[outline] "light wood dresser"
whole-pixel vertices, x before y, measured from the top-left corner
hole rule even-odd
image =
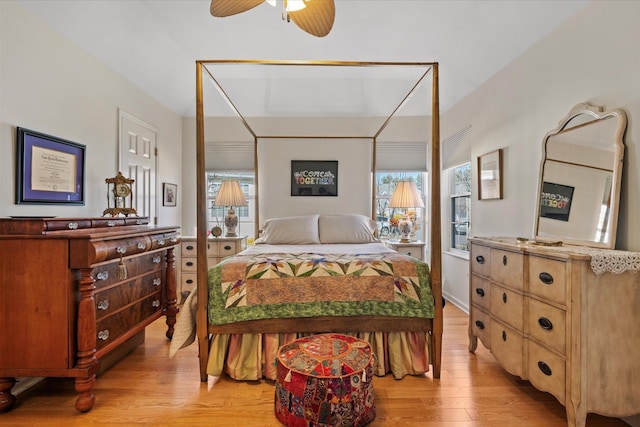
[[[585,426],[587,412],[614,417],[626,417],[640,413],[640,266],[640,255],[627,252],[590,249],[582,247],[542,247],[507,238],[472,238],[470,272],[470,301],[469,350],[476,351],[478,337],[508,372],[530,381],[536,388],[551,393],[565,406],[569,426]]]
[[[189,292],[196,290],[197,276],[197,241],[196,237],[183,236],[181,240],[180,279],[180,293],[185,297]],[[236,237],[219,237],[215,238],[211,237],[207,239],[207,258],[209,267],[216,265],[224,258],[238,253],[245,249],[247,240],[246,236],[238,236]]]
[[[136,337],[143,336],[145,327],[164,314],[168,325],[167,337],[172,337],[177,311],[174,249],[179,243],[179,227],[148,227],[148,218],[58,218],[0,219],[0,323],[2,330],[0,337],[0,411],[8,408],[16,401],[11,392],[16,377],[75,377],[75,388],[79,395],[75,405],[78,411],[84,412],[92,409],[95,399],[92,390],[101,361],[115,356]]]

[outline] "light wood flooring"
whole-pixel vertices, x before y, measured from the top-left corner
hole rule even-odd
[[[258,427],[281,426],[273,414],[274,386],[272,382],[238,382],[225,377],[216,382],[201,383],[199,379],[196,344],[181,350],[175,358],[168,359],[168,342],[164,336],[164,318],[147,327],[146,342],[100,376],[94,389],[96,400],[94,408],[86,414],[77,413],[74,406],[76,397],[72,379],[49,379],[18,398],[18,405],[12,410],[0,415],[0,426],[182,426],[237,426]],[[467,351],[467,315],[450,303],[444,308],[445,322],[441,379],[435,381],[429,373],[426,377],[407,377],[396,381],[392,376],[374,378],[377,418],[369,425],[373,427],[390,426],[519,426],[566,426],[565,409],[549,394],[538,391],[528,383],[508,374],[497,365],[489,352],[480,345],[475,355]],[[628,426],[622,420],[590,414],[586,426]]]

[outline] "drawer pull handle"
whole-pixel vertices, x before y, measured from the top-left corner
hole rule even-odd
[[[552,375],[552,371],[548,364],[542,361],[539,361],[538,363],[538,367],[542,373],[548,376],[550,376]]]
[[[502,262],[504,266],[506,266],[508,262],[507,256],[505,255],[503,255]]]
[[[539,325],[542,329],[547,330],[551,330],[553,329],[553,325],[551,321],[548,318],[544,317],[540,317],[538,320]]]
[[[191,284],[193,283],[193,279],[187,279],[186,282],[187,284]]]
[[[191,245],[189,245],[185,248],[188,250],[192,250],[195,248]]]
[[[485,328],[485,326],[483,322],[479,320],[476,320],[475,324],[479,330],[480,328],[481,330]]]
[[[476,258],[476,262],[480,264],[484,264],[485,260],[485,259],[482,255],[478,255]]]
[[[502,333],[502,337],[503,341],[505,341],[506,343],[507,337],[506,331],[503,330]]]
[[[161,261],[161,257],[159,256],[155,256],[154,258],[153,256],[152,262],[155,264],[159,264]]]
[[[118,254],[122,254],[126,253],[126,246],[121,246],[116,248],[116,251]]]
[[[141,242],[140,241],[137,245],[137,247],[139,250],[143,250],[146,249],[146,244]]]
[[[136,225],[140,225],[144,224],[144,221],[141,219],[137,219],[136,221]]]
[[[227,245],[225,247],[224,245],[224,250],[228,251],[231,250],[231,246]]]
[[[549,285],[553,284],[554,280],[552,275],[546,272],[543,272],[539,274],[539,276],[540,280],[545,284]]]
[[[109,336],[109,330],[98,331],[98,339],[104,341],[108,340]]]
[[[115,221],[110,220],[107,222],[107,226],[110,227],[114,227],[115,225]]]
[[[99,302],[97,306],[98,309],[104,311],[108,309],[109,305],[109,301],[107,300],[103,300]]]
[[[507,303],[507,297],[506,293],[503,293],[502,299],[503,301],[503,303]]]
[[[476,288],[476,292],[480,297],[484,297],[485,295],[485,293],[483,289],[481,288]]]
[[[172,237],[170,240],[171,243],[176,243],[178,240],[178,238],[176,237]]]
[[[156,308],[160,306],[160,302],[159,300],[155,300],[152,302],[152,306]]]
[[[165,245],[165,241],[164,239],[160,239],[159,238],[158,243],[160,246],[164,246]]]
[[[98,280],[107,280],[109,276],[109,272],[107,271],[100,271],[102,272],[98,272],[97,276],[96,276]]]
[[[190,261],[188,261],[187,263],[186,261],[186,266],[189,266],[190,267],[194,265],[194,263]]]
[[[68,229],[73,230],[77,229],[78,227],[78,223],[76,222],[72,222],[68,223]]]
[[[154,278],[152,282],[153,285],[158,286],[162,283],[161,279],[159,278]]]

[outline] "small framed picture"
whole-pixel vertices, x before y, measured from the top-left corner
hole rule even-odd
[[[503,172],[502,163],[502,148],[492,152],[479,156],[477,160],[478,178],[478,200],[503,199],[503,187],[502,176]]]
[[[173,207],[177,206],[177,185],[169,183],[163,183],[163,206]]]

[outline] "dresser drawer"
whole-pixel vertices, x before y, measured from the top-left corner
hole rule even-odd
[[[149,236],[151,240],[151,250],[156,249],[173,246],[178,243],[179,239],[179,235],[176,231],[172,233],[164,233],[154,234]]]
[[[546,346],[554,349],[565,356],[566,352],[566,340],[565,311],[536,300],[532,298],[528,298],[528,303],[529,307],[528,314],[528,329],[531,336]]]
[[[486,309],[490,309],[490,293],[491,287],[489,281],[482,278],[478,276],[472,274],[471,279],[471,302],[477,305]]]
[[[181,244],[181,255],[184,257],[196,257],[197,255],[197,242],[193,241],[182,241]]]
[[[472,334],[480,338],[485,347],[489,349],[491,348],[491,343],[490,339],[491,333],[491,320],[490,315],[481,310],[476,308],[472,306],[471,311],[470,318]]]
[[[184,291],[192,291],[196,288],[197,278],[197,273],[182,273],[181,276],[181,290]]]
[[[561,404],[565,405],[565,359],[549,350],[535,343],[530,341],[528,351],[528,379],[534,386],[540,390],[549,392],[557,398]]]
[[[181,270],[183,273],[186,272],[196,272],[197,270],[197,258],[187,257],[182,257],[181,260]]]
[[[490,263],[491,279],[509,287],[520,290],[523,290],[523,279],[524,275],[523,270],[523,261],[524,257],[523,254],[506,251],[491,249],[490,256]]]
[[[106,346],[138,324],[143,322],[155,314],[160,315],[162,308],[162,303],[161,292],[157,292],[123,310],[117,312],[110,316],[108,316],[97,322],[97,337],[96,350],[99,350]]]
[[[534,294],[551,301],[566,305],[566,263],[562,261],[554,260],[541,257],[529,256],[529,291]]]
[[[138,300],[161,290],[162,280],[162,276],[160,270],[133,280],[126,281],[118,285],[96,293],[94,297],[96,306],[96,314],[98,319],[106,316],[118,310],[134,301]]]
[[[491,352],[499,363],[510,373],[522,377],[524,373],[523,359],[524,342],[523,335],[519,332],[500,322],[492,318],[490,335],[491,347]]]
[[[490,273],[490,248],[485,246],[480,246],[472,243],[471,252],[471,256],[470,260],[471,264],[471,269],[472,273],[487,277],[489,277]]]
[[[490,300],[490,306],[491,312],[494,316],[518,330],[522,331],[524,322],[523,321],[524,296],[506,288],[493,284],[491,285]]]
[[[235,246],[240,244],[240,240],[238,241],[212,241],[208,242],[207,256],[212,257],[224,257],[236,254],[241,250]]]

